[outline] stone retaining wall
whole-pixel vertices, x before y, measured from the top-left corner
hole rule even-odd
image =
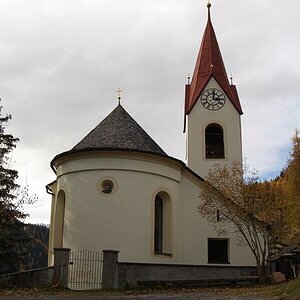
[[[62,249],[54,249],[54,266],[36,269],[15,273],[0,275],[0,288],[11,288],[15,287],[20,288],[44,288],[54,286],[67,287],[68,277],[69,253],[70,249],[60,248]]]
[[[0,288],[11,288],[15,287],[22,288],[40,288],[49,287],[53,285],[54,271],[54,267],[48,267],[44,268],[36,269],[21,272],[2,275],[0,277]]]

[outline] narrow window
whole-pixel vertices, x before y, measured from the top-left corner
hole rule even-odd
[[[157,253],[162,253],[163,251],[163,203],[162,199],[158,196],[156,196],[155,201],[155,228],[154,247],[154,252]]]
[[[207,160],[208,159],[216,159],[214,158],[220,159],[225,158],[224,151],[224,140],[223,129],[220,125],[216,124],[211,124],[206,127],[205,134],[206,155]]]
[[[66,198],[65,194],[63,190],[60,190],[57,197],[56,201],[56,212],[55,216],[54,233],[54,247],[57,248],[62,248],[63,246],[63,239],[64,225],[65,219],[64,221],[65,215],[65,204]]]
[[[229,240],[227,239],[208,239],[208,263],[222,264],[226,264],[229,263],[228,248],[229,250]]]
[[[219,222],[220,222],[220,211],[221,210],[217,209],[216,217],[216,221]]]

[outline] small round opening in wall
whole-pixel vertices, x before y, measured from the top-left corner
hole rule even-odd
[[[110,196],[117,192],[118,186],[116,180],[112,177],[106,176],[101,178],[100,178],[97,183],[97,189],[99,193],[103,196]]]
[[[102,193],[107,194],[111,194],[114,188],[114,183],[110,180],[104,180],[101,184],[101,189]]]

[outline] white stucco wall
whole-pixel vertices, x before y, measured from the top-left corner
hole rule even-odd
[[[225,236],[218,236],[214,230],[213,226],[207,222],[206,218],[202,218],[198,212],[197,207],[200,202],[201,184],[198,183],[187,174],[182,177],[181,187],[182,201],[182,256],[185,264],[192,264],[199,263],[204,265],[208,263],[208,238],[229,238],[229,262],[231,266],[246,266],[255,265],[255,260],[249,248],[238,245],[237,235],[233,226],[228,225],[228,234]]]
[[[112,249],[120,251],[119,257],[120,261],[152,263],[193,264],[202,265],[207,263],[207,237],[217,237],[212,228],[197,212],[201,182],[189,172],[178,162],[157,156],[144,154],[124,153],[117,154],[105,153],[100,156],[91,154],[74,157],[68,160],[62,160],[57,169],[57,178],[56,191],[64,190],[66,196],[65,203],[65,218],[63,232],[63,242],[62,246],[74,250],[86,249],[99,250]],[[162,191],[167,192],[171,199],[171,229],[169,233],[172,245],[168,251],[172,256],[154,255],[154,201],[156,194]],[[254,265],[254,260],[247,248],[237,247],[234,236],[230,236],[230,264],[235,265]],[[97,189],[99,182],[107,178],[111,179],[115,185],[113,192],[107,196]],[[52,204],[52,214],[51,221],[55,223],[55,216],[56,198]],[[50,249],[54,239],[54,225],[52,222],[50,236]]]
[[[241,128],[240,116],[229,99],[226,97],[226,103],[220,110],[214,111],[210,111],[203,107],[200,100],[198,100],[191,112],[187,117],[186,125],[187,125],[186,133],[187,145],[187,165],[198,174],[205,178],[208,173],[215,163],[226,164],[224,163],[230,164],[236,160],[242,161],[242,151]],[[205,128],[212,123],[216,123],[222,126],[224,131],[224,135],[225,159],[205,159]],[[212,88],[216,88],[222,91],[222,89],[214,78],[212,77],[205,89]]]
[[[161,191],[167,192],[172,199],[171,206],[173,216],[180,201],[179,183],[180,179],[180,171],[163,164],[153,161],[147,161],[142,158],[138,159],[114,157],[106,157],[76,159],[65,163],[58,168],[57,190],[63,190],[66,194],[66,203],[63,247],[74,249],[116,249],[120,251],[120,259],[128,261],[167,262],[176,259],[176,252],[172,257],[153,255],[154,220],[154,203],[155,195]],[[98,191],[97,187],[98,183],[110,177],[116,185],[112,194],[106,195]],[[179,227],[173,224],[174,236]]]

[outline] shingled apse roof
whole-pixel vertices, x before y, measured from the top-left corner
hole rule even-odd
[[[74,147],[71,151],[98,150],[115,150],[147,152],[168,156],[149,135],[144,130],[127,112],[120,104],[115,109]]]

